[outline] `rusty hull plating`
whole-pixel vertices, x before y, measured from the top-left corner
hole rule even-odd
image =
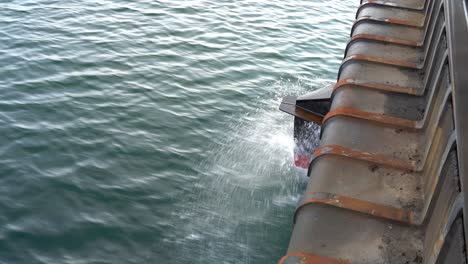
[[[467,263],[465,236],[468,229],[467,217],[463,217],[466,187],[465,164],[464,159],[468,152],[466,141],[468,126],[460,120],[468,115],[468,73],[468,35],[467,0],[361,0],[335,86],[329,89],[327,96],[287,97],[279,108],[297,118],[296,126],[310,121],[321,125],[320,147],[310,156],[300,161],[308,170],[309,180],[306,191],[299,203],[294,214],[294,228],[287,253],[278,263],[282,264],[315,264],[454,263]]]

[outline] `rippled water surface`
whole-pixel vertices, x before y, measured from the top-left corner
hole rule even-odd
[[[159,1],[79,0],[72,1],[19,0],[1,2],[0,13],[0,263],[275,263],[286,250],[292,226],[292,212],[305,181],[292,165],[292,118],[277,111],[281,97],[288,94],[300,94],[332,83],[336,75],[358,1],[290,0],[227,0]]]

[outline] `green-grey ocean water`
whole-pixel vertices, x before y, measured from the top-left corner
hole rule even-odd
[[[8,0],[0,2],[0,263],[250,263],[275,263],[286,250],[292,226],[292,212],[306,180],[293,167],[292,118],[276,110],[281,97],[288,94],[300,94],[332,83],[335,79],[358,1],[290,0],[172,0],[168,1],[78,0],[63,1],[43,0]]]

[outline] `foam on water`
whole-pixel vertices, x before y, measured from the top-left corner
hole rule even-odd
[[[307,182],[306,170],[294,167],[293,153],[296,147],[293,136],[293,118],[277,109],[281,98],[287,94],[302,94],[315,88],[309,86],[306,80],[280,80],[274,84],[275,92],[262,107],[238,120],[230,120],[225,139],[211,148],[208,160],[199,166],[199,170],[202,175],[196,185],[199,190],[189,202],[190,206],[177,217],[190,218],[190,223],[183,227],[185,234],[180,241],[182,248],[179,261],[190,262],[184,258],[197,256],[197,264],[209,260],[218,260],[222,263],[255,263],[257,245],[250,242],[256,240],[251,237],[261,236],[265,240],[277,240],[282,239],[282,243],[274,242],[271,251],[273,257],[281,253],[288,241],[292,225],[278,235],[270,232],[275,226],[284,225],[284,221],[289,221],[293,210]],[[312,145],[317,145],[318,127],[311,126],[310,140]],[[248,231],[246,226],[259,226],[253,233]],[[278,244],[284,246],[281,250]],[[239,261],[240,255],[244,261]],[[193,244],[196,239],[199,243]]]

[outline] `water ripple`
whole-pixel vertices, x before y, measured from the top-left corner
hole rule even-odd
[[[0,263],[274,263],[285,250],[291,229],[290,216],[304,182],[292,166],[292,120],[277,111],[280,98],[287,94],[298,94],[327,85],[335,78],[357,3],[318,0],[282,1],[247,0],[243,1],[185,0],[168,1],[76,0],[64,2],[56,0],[3,1],[0,13],[0,149]]]

